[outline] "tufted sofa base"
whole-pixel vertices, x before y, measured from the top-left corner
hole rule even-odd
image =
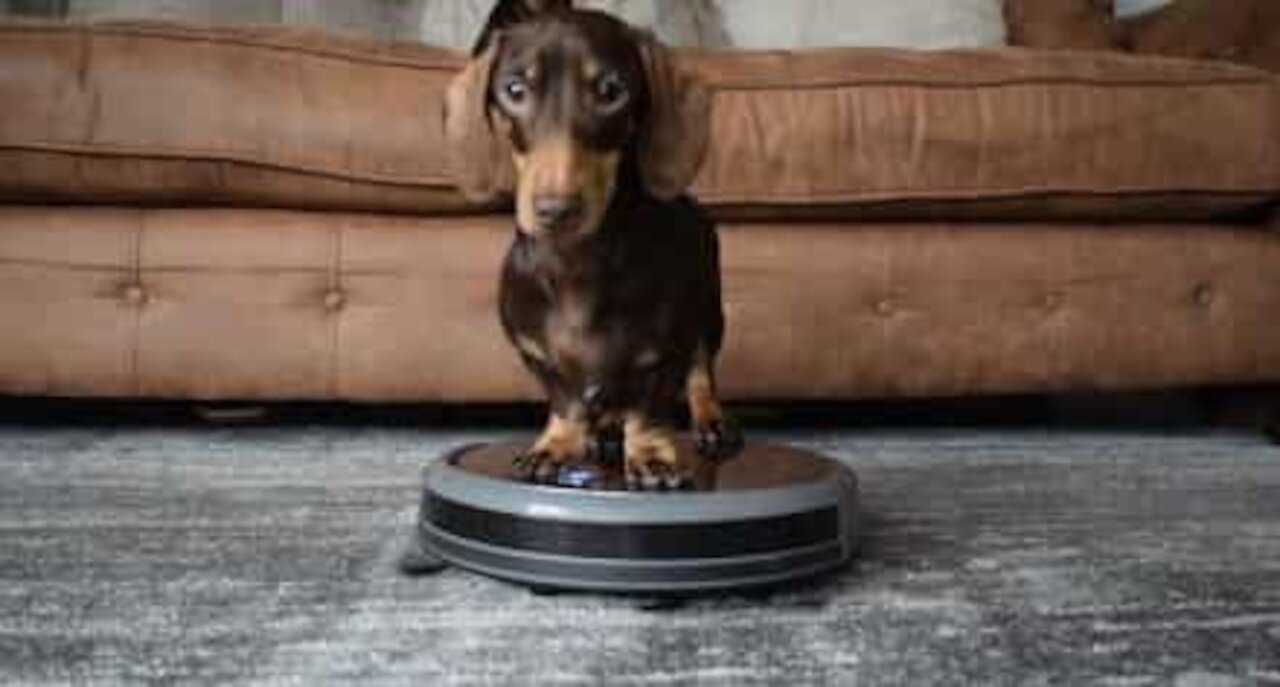
[[[536,398],[536,393],[497,326],[494,301],[497,268],[512,230],[498,217],[416,219],[373,215],[243,210],[169,210],[0,206],[0,394],[110,397],[472,402]],[[722,226],[725,295],[730,333],[721,365],[726,396],[737,399],[829,399],[1052,391],[1137,389],[1280,381],[1280,232],[1262,227],[1199,225],[763,223]]]

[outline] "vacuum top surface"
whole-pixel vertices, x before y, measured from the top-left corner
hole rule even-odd
[[[840,467],[821,456],[784,446],[759,444],[749,446],[742,453],[727,461],[713,462],[698,458],[691,442],[681,441],[678,448],[696,464],[694,492],[735,492],[751,490],[784,488],[831,479]],[[515,483],[512,474],[512,460],[527,447],[528,443],[512,442],[480,446],[456,453],[448,461],[453,467],[475,476]],[[599,473],[599,485],[592,491],[643,496],[644,492],[631,492],[626,489],[619,464],[588,466]],[[569,488],[565,486],[550,486],[541,488],[559,490]]]

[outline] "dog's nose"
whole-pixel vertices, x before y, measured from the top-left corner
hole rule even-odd
[[[564,228],[574,223],[581,218],[584,208],[584,202],[582,196],[578,194],[568,195],[547,194],[535,196],[533,203],[534,209],[538,222],[546,228],[555,229]]]

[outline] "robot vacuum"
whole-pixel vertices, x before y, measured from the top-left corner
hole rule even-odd
[[[512,460],[527,444],[514,443],[464,447],[441,457],[426,467],[416,539],[401,563],[405,572],[421,574],[452,566],[528,586],[538,591],[579,591],[676,596],[772,585],[819,574],[847,564],[855,553],[860,523],[856,476],[846,466],[825,457],[785,446],[751,445],[729,462],[701,462],[694,490],[674,492],[629,492],[622,483],[620,465],[580,467],[561,471],[560,486],[533,485],[512,479]],[[691,443],[679,448],[696,455]]]

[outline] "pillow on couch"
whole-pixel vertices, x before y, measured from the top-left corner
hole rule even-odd
[[[578,0],[577,6],[601,10],[619,17],[635,26],[650,30],[666,45],[689,47],[720,48],[729,44],[721,14],[721,3],[716,0]],[[735,0],[729,0],[729,6],[736,6]]]
[[[1116,0],[1115,14],[1117,18],[1124,19],[1156,10],[1171,3],[1174,0]]]
[[[957,48],[1005,45],[1005,32],[1000,0],[764,0],[579,0],[578,5],[606,11],[635,25],[652,30],[666,44],[685,47],[761,49],[795,49],[817,47],[863,46],[915,48]],[[493,0],[430,0],[427,6],[466,3],[488,7]]]
[[[1114,19],[1115,9],[1112,0],[1006,0],[1005,11],[1010,45],[1046,49],[1106,50],[1119,48],[1120,38]]]
[[[1006,44],[1001,0],[796,0],[785,2],[774,0],[719,0],[718,5],[731,47],[745,49],[791,49],[854,46],[933,49],[990,47]]]
[[[580,6],[602,10],[655,33],[666,44],[684,47],[763,49],[794,49],[814,47],[865,46],[915,48],[957,48],[1005,45],[1005,30],[1000,0],[772,0],[578,0]],[[478,32],[494,0],[426,0],[420,40],[431,45],[465,47]]]
[[[1215,59],[1245,63],[1280,72],[1280,0],[1180,0],[1164,8],[1126,21],[1124,27],[1129,45],[1134,52],[1205,59]]]
[[[604,10],[653,32],[666,44],[685,47],[791,48],[845,46],[928,48],[982,47],[1004,44],[1004,27],[999,0],[715,0],[577,0],[580,6]],[[135,0],[107,3],[90,0],[71,0],[68,16],[74,19],[109,19],[176,20],[215,24],[276,23],[317,27],[384,39],[413,40],[433,46],[469,49],[496,0],[276,0]],[[0,15],[6,4],[0,0]]]
[[[776,0],[578,0],[577,5],[607,12],[654,33],[665,44],[682,47],[765,49],[788,49],[810,47],[865,46],[928,48],[977,47],[1004,44],[1004,29],[1000,14],[1000,0],[793,0],[784,3]],[[425,0],[419,40],[430,45],[466,48],[477,34],[495,0]]]
[[[416,41],[429,45],[467,50],[478,36],[496,0],[314,0],[131,0],[127,2],[102,2],[95,0],[71,0],[65,13],[70,20],[164,20],[217,25],[265,25],[278,23],[311,27],[380,39]],[[579,0],[580,5],[609,11],[657,34],[663,41],[673,45],[714,47],[724,45],[723,26],[719,20],[719,0]],[[10,8],[0,0],[0,16]]]

